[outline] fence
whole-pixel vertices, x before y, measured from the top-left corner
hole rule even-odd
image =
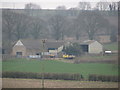
[[[2,59],[3,61],[13,59],[18,57],[8,54],[2,54]]]

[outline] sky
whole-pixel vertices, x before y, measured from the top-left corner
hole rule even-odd
[[[77,7],[79,2],[84,2],[82,1],[88,2],[92,2],[93,8],[95,4],[95,3],[100,1],[104,2],[108,1],[106,2],[117,2],[120,0],[0,0],[0,9],[1,7],[4,8],[16,8],[14,9],[20,8],[20,9],[24,8],[25,4],[30,3],[34,3],[38,5],[43,9],[54,9],[58,6],[64,6],[62,5],[66,6],[67,9],[73,7],[71,8]]]

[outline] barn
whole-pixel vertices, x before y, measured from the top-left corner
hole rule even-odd
[[[12,55],[17,56],[25,56],[34,55],[38,55],[42,54],[43,50],[43,45],[42,40],[18,40],[13,47],[12,51]],[[51,54],[56,54],[62,51],[63,47],[63,46],[65,42],[52,41],[51,43],[51,41],[47,41],[45,44],[45,48],[44,51],[45,53],[43,54],[53,53]]]
[[[23,56],[36,55],[40,54],[41,51],[42,53],[42,42],[39,41],[41,40],[18,40],[15,44],[12,49],[12,55],[17,56]]]
[[[103,52],[103,45],[97,41],[93,40],[87,40],[85,41],[81,43],[80,42],[81,49],[82,47],[83,52],[91,54],[99,54]]]

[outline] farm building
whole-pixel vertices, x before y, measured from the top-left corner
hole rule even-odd
[[[51,54],[57,55],[58,53],[62,51],[64,46],[64,42],[46,42],[47,51]]]
[[[98,54],[102,52],[103,52],[103,45],[98,42],[99,41],[91,40],[87,40],[85,41],[80,44],[83,51],[83,52],[91,54]]]
[[[18,40],[13,47],[12,51],[12,55],[17,56],[23,56],[36,55],[40,55],[43,51],[43,45],[42,40]],[[47,41],[45,44],[45,47],[44,52],[47,52],[43,54],[47,54],[50,53],[57,55],[58,53],[62,51],[63,47],[63,46],[65,43],[66,42],[53,41],[55,42],[51,41],[51,42]]]

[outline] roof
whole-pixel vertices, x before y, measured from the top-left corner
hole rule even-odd
[[[40,40],[28,39],[23,39],[21,40],[20,40],[27,49],[38,49],[42,50],[43,49],[43,45],[42,40],[38,39]],[[61,41],[46,41],[45,46],[45,48],[57,48],[63,45],[64,45],[65,42]]]
[[[47,49],[48,48],[57,48],[65,44],[65,42],[57,41],[53,42],[46,42]]]
[[[42,41],[38,40],[34,40],[30,39],[31,40],[20,40],[26,48],[31,49],[41,49],[42,47]]]
[[[87,41],[83,41],[83,42],[79,44],[84,45],[82,44],[88,45],[97,41],[93,40],[85,40]]]

